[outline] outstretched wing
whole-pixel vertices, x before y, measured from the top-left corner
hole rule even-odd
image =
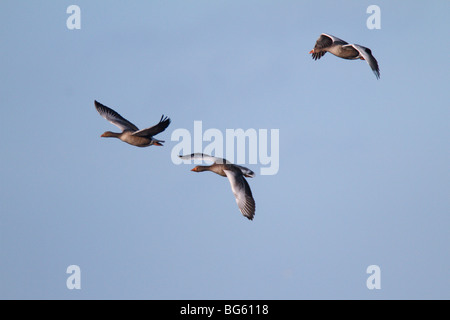
[[[219,164],[231,164],[230,162],[225,159],[211,156],[206,154],[200,153],[192,153],[194,154],[186,155],[179,155],[180,158],[184,160],[190,160],[199,159],[205,161],[211,162]]]
[[[324,56],[327,51],[327,49],[334,45],[344,45],[348,43],[344,41],[344,40],[328,34],[322,33],[317,40],[315,44],[314,51],[313,53],[312,51],[312,59],[317,60]]]
[[[330,36],[325,34],[321,34],[317,40],[314,48],[317,49],[321,50],[325,48],[327,48],[331,46],[333,42],[333,38]]]
[[[380,72],[377,60],[374,57],[370,49],[360,45],[354,44],[352,44],[353,48],[355,48],[360,54],[367,62],[378,79],[380,78]]]
[[[149,128],[144,129],[134,132],[133,135],[143,137],[152,137],[162,132],[169,126],[171,121],[169,117],[164,117],[164,115],[161,116],[160,122],[156,125]]]
[[[236,167],[241,170],[242,174],[246,177],[251,177],[252,179],[255,175],[255,173],[251,170],[245,167],[238,165],[233,165]]]
[[[127,130],[135,131],[139,130],[134,124],[124,118],[119,114],[115,111],[108,107],[102,104],[97,101],[94,101],[96,109],[102,117],[122,130],[122,131]]]
[[[242,174],[236,171],[228,170],[224,170],[225,173],[230,182],[231,187],[232,191],[235,196],[238,207],[242,214],[250,220],[253,220],[255,213],[255,203],[250,187],[248,183],[245,179]]]
[[[328,37],[330,40],[331,38],[332,43],[338,45],[343,45],[348,44],[347,42],[339,38],[329,34],[322,33],[320,38],[319,39],[323,36]],[[327,41],[326,39],[325,41]]]

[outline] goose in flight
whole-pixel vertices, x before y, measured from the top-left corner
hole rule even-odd
[[[374,57],[370,49],[360,45],[354,44],[349,44],[343,40],[328,34],[322,33],[316,42],[314,49],[309,52],[314,60],[319,60],[327,51],[339,57],[344,59],[348,59],[352,60],[357,59],[365,60],[369,65],[374,73],[377,79],[381,78],[380,77],[380,72],[377,60]]]
[[[158,124],[148,128],[140,130],[132,123],[110,108],[96,101],[95,104],[96,109],[102,117],[122,130],[122,132],[118,133],[107,131],[100,136],[103,137],[112,137],[117,138],[129,144],[139,147],[147,147],[151,145],[162,146],[163,141],[152,137],[164,131],[170,124],[171,120],[167,117],[162,116]]]
[[[184,160],[188,160],[199,159],[214,163],[209,166],[196,166],[190,171],[199,172],[210,171],[224,177],[227,177],[230,183],[232,191],[234,194],[239,209],[244,216],[250,220],[253,220],[255,213],[255,202],[249,185],[245,178],[246,177],[254,177],[254,172],[247,168],[233,164],[226,160],[201,153],[196,153],[188,155],[180,155],[179,157]]]

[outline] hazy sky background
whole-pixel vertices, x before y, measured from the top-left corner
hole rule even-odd
[[[449,1],[188,1],[0,1],[0,149],[0,299],[450,299],[450,285],[449,56]],[[190,172],[193,165],[173,165],[170,156],[172,148],[171,133],[179,127],[192,131],[195,119],[203,121],[203,129],[280,129],[280,171],[274,176],[257,175],[249,181],[256,203],[255,221],[246,220],[239,211],[227,180],[214,174]],[[157,138],[167,140],[164,147],[135,148],[118,140],[99,138],[104,131],[118,129],[99,116],[93,105],[96,98],[142,128],[155,124],[164,113],[172,119],[172,125]],[[342,60],[330,54],[315,62],[308,53],[322,31],[370,48],[381,66],[381,80],[377,80],[366,62]],[[68,265],[81,267],[81,290],[68,290],[66,284]],[[69,30],[66,25],[68,5],[81,7],[81,30]],[[369,30],[366,25],[368,5],[381,7],[381,30]],[[381,267],[381,290],[369,290],[366,285],[368,265]],[[259,174],[260,164],[246,166]]]

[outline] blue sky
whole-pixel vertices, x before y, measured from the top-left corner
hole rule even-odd
[[[175,1],[45,1],[23,2],[4,0],[0,3],[1,74],[0,97],[1,162],[0,171],[0,299],[450,299],[449,109],[448,18],[450,2],[394,1]],[[177,141],[171,141],[171,133],[178,128],[192,130],[196,119],[207,129],[279,129],[280,167],[277,175],[258,175],[249,181],[256,203],[256,218],[250,222],[239,213],[227,180],[214,174],[190,172],[193,165],[173,165],[170,154]],[[99,116],[93,105],[95,99],[109,106],[141,128],[155,124],[164,113],[172,119],[171,126],[157,137],[166,141],[164,147],[136,148],[116,140],[99,138],[104,131],[117,129]],[[342,60],[330,54],[315,62],[308,53],[322,31],[370,48],[380,65],[381,79],[377,81],[366,62]],[[66,7],[74,4],[81,8],[81,30],[68,30]],[[381,30],[368,30],[366,7],[374,4],[381,8]],[[366,267],[377,264],[381,270],[381,290],[368,290]],[[77,264],[81,270],[81,290],[68,290],[66,268]],[[247,165],[258,174],[261,165]]]

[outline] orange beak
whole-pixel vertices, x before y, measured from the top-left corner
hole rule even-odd
[[[196,172],[197,170],[197,168],[195,167],[192,169],[190,170]]]
[[[314,49],[310,51],[309,54],[310,54],[314,53]]]
[[[162,144],[158,142],[154,142],[153,145],[158,146],[164,146]]]

